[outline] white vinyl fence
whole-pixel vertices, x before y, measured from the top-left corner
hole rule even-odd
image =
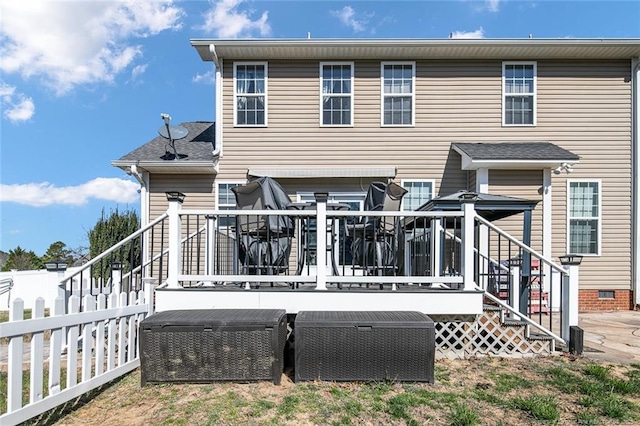
[[[139,322],[152,313],[153,288],[148,284],[144,291],[109,295],[85,296],[82,302],[83,312],[79,310],[80,300],[76,295],[69,299],[68,313],[65,315],[64,298],[57,298],[50,316],[45,317],[44,299],[40,298],[36,300],[31,319],[23,320],[24,304],[19,298],[11,303],[9,322],[0,323],[0,345],[4,346],[0,354],[6,353],[7,371],[7,389],[0,389],[0,394],[6,394],[6,412],[0,414],[0,425],[13,425],[29,419],[56,407],[139,367],[138,340]],[[23,401],[23,371],[29,372],[28,401]]]

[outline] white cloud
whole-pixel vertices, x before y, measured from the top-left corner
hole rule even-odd
[[[253,11],[238,11],[239,7],[245,0],[218,0],[220,1],[210,3],[213,7],[204,14],[204,24],[199,28],[208,32],[215,32],[216,36],[222,38],[228,38],[247,37],[253,35],[257,32],[261,36],[268,36],[271,32],[271,28],[268,22],[268,11],[264,11],[260,17],[255,20],[252,20]]]
[[[214,72],[210,70],[202,74],[197,73],[193,78],[193,83],[214,84],[215,82],[215,74]]]
[[[141,47],[129,40],[134,37],[145,38],[165,30],[179,29],[184,12],[173,4],[173,0],[140,1],[136,0],[106,1],[58,1],[36,0],[25,1],[1,0],[3,16],[0,31],[0,49],[3,53],[0,62],[0,71],[9,74],[20,74],[24,79],[37,78],[59,95],[65,94],[79,85],[112,82],[116,75],[131,65],[142,53]]]
[[[455,39],[480,39],[484,38],[484,31],[482,27],[478,29],[478,30],[470,32],[457,31],[453,32],[450,34],[450,38]]]
[[[31,119],[35,113],[35,105],[32,99],[21,93],[16,92],[16,88],[0,81],[0,103],[2,107],[3,117],[15,123],[20,122],[27,121]]]
[[[331,11],[331,14],[336,17],[345,25],[351,28],[355,32],[362,32],[366,30],[366,25],[368,22],[368,18],[363,17],[359,19],[356,19],[356,14],[354,9],[350,6],[346,6],[339,10]]]
[[[57,187],[49,182],[6,185],[0,184],[0,202],[10,202],[37,207],[53,205],[82,205],[87,203],[90,199],[94,199],[125,203],[135,202],[139,198],[138,191],[139,185],[133,181],[117,178],[97,178],[78,186]]]
[[[131,74],[133,80],[137,80],[142,74],[144,74],[148,66],[148,64],[144,64],[142,65],[138,65],[133,68]]]
[[[500,0],[486,0],[485,3],[487,9],[492,12],[499,12]]]

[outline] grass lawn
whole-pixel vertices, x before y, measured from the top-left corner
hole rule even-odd
[[[569,356],[515,359],[493,358],[436,362],[436,381],[435,385],[391,382],[367,383],[307,382],[295,383],[285,376],[280,387],[269,382],[190,384],[149,384],[141,389],[139,369],[86,398],[78,399],[54,416],[50,415],[39,422],[60,425],[308,425],[509,425],[558,424],[605,425],[640,424],[640,364],[623,365],[603,363]]]

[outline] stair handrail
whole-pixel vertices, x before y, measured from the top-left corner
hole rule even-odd
[[[61,280],[60,283],[61,284],[81,273],[122,246],[133,240],[159,223],[169,216],[166,212],[147,224],[104,251],[80,267],[77,271]]]
[[[481,223],[485,225],[494,231],[506,238],[511,242],[533,255],[538,259],[550,266],[564,275],[569,275],[568,271],[562,266],[553,261],[552,259],[548,258],[541,253],[521,242],[516,238],[512,236],[508,233],[497,227],[490,222],[480,216],[476,215],[476,220]]]
[[[485,296],[509,312],[517,316],[518,316],[519,320],[533,326],[538,330],[543,333],[548,335],[553,338],[557,341],[566,345],[567,341],[553,332],[549,330],[543,326],[537,323],[526,316],[522,315],[520,312],[516,311],[510,306],[498,298],[488,292],[485,291]],[[479,290],[483,290],[482,289],[478,287]]]

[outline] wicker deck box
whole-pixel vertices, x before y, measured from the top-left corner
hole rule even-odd
[[[295,322],[295,380],[373,381],[390,380],[434,383],[435,330],[433,321],[426,315],[418,312],[396,311],[379,312],[359,311],[303,311],[297,314]]]
[[[154,314],[142,321],[140,327],[140,346],[141,382],[143,386],[148,382],[181,382],[200,383],[216,381],[240,381],[273,380],[273,384],[280,384],[284,361],[284,347],[287,336],[286,310],[244,309],[199,309],[167,311]]]

